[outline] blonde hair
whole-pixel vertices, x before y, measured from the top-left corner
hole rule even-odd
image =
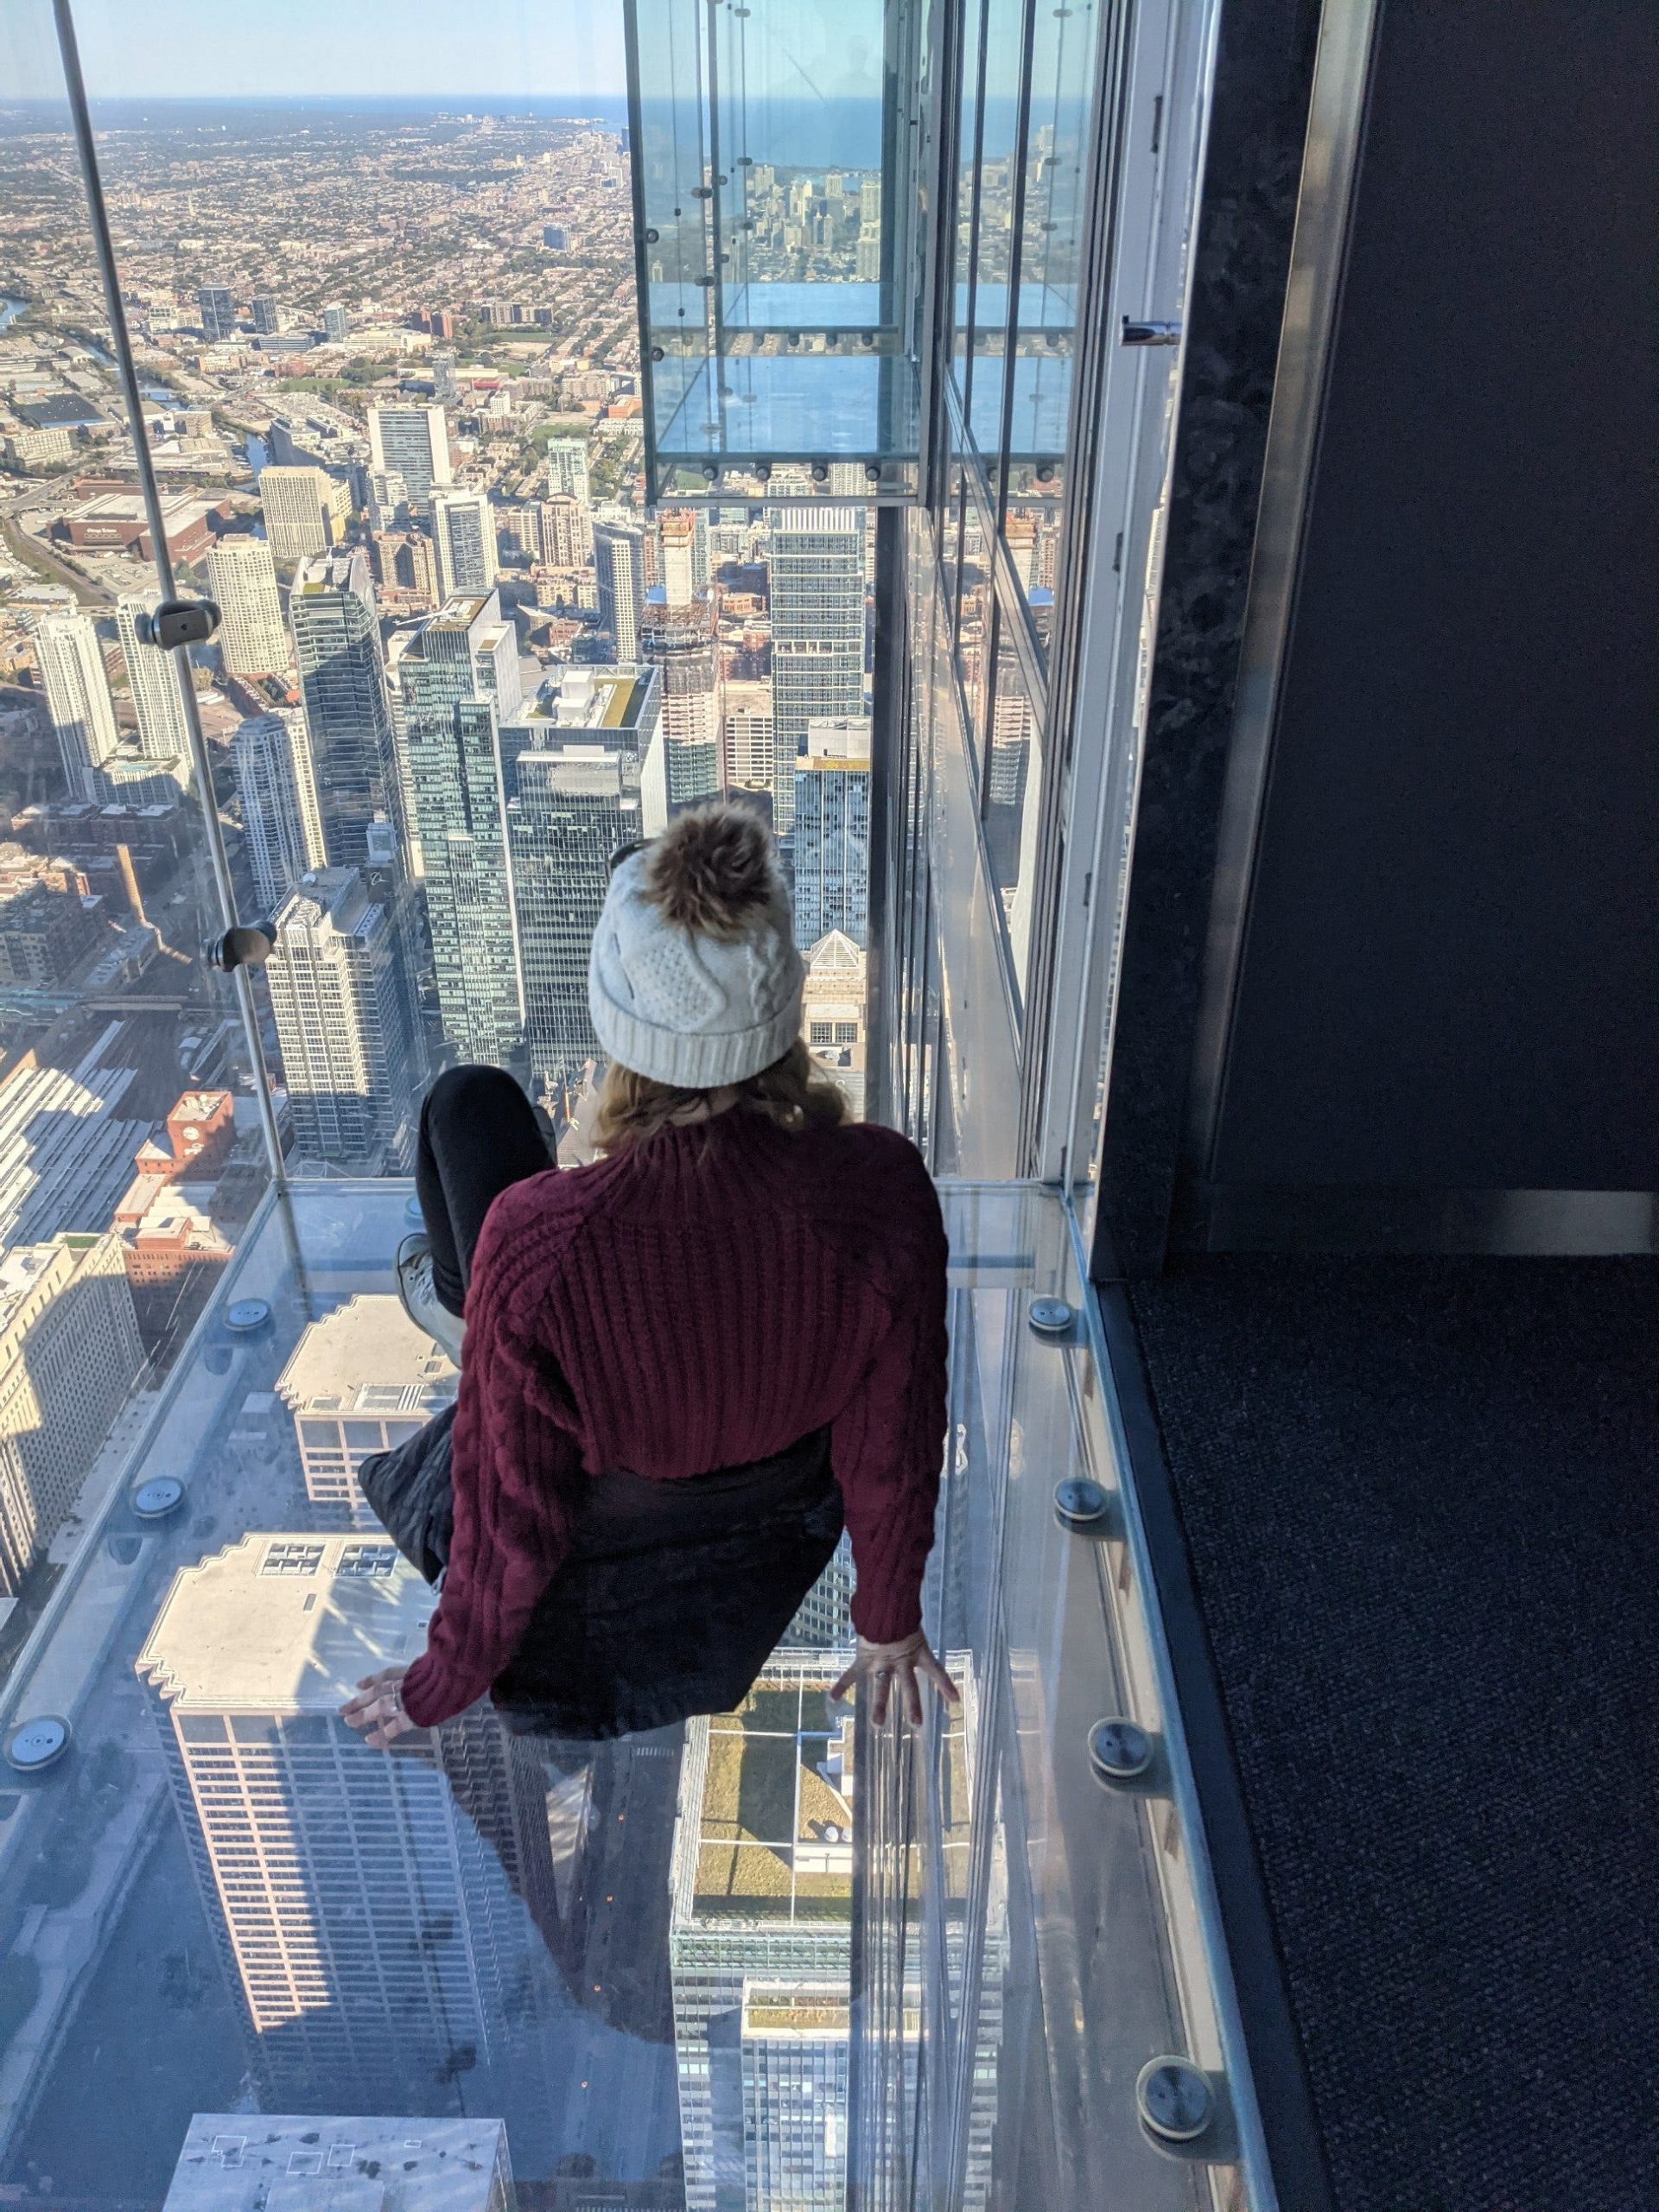
[[[844,1092],[813,1062],[804,1040],[798,1039],[783,1056],[753,1076],[734,1086],[738,1095],[731,1112],[753,1111],[791,1134],[839,1126],[848,1116]],[[593,1135],[597,1147],[607,1153],[648,1141],[665,1128],[683,1123],[710,1094],[707,1089],[674,1087],[636,1072],[612,1061],[601,1081]]]

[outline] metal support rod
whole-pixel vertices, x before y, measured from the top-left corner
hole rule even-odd
[[[70,1],[53,0],[65,81],[111,335],[115,363],[124,393],[157,576],[163,601],[176,595],[159,490],[144,427],[143,402],[123,302]],[[222,925],[226,931],[238,925],[232,883],[216,804],[211,761],[200,721],[187,646],[172,649]],[[249,976],[238,969],[233,980],[254,1081],[270,1172],[276,1185],[284,1187],[286,1175]]]

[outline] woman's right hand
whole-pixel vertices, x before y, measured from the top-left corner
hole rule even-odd
[[[895,1643],[877,1644],[859,1637],[855,1661],[835,1685],[830,1695],[839,1700],[868,1681],[872,1693],[872,1721],[878,1728],[886,1722],[893,1688],[899,1687],[906,1716],[912,1726],[919,1726],[923,1716],[920,1682],[927,1680],[950,1707],[960,1706],[960,1694],[949,1674],[932,1652],[921,1630]]]

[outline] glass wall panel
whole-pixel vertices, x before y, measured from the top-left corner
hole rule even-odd
[[[193,1326],[231,1262],[269,1175],[257,1072],[232,983],[200,957],[225,926],[204,826],[227,772],[223,747],[210,747],[208,788],[198,772],[175,657],[143,640],[140,622],[159,597],[49,0],[22,0],[0,11],[0,1683],[17,1663],[62,1581],[98,1549],[92,1528],[118,1480],[121,1443],[137,1412],[175,1376]],[[0,1931],[0,2114],[11,2105],[8,2040],[45,1957]],[[141,380],[148,435],[162,446],[185,405],[181,386],[147,365]],[[212,654],[195,653],[183,671],[211,729],[222,730]],[[208,506],[175,486],[168,527],[205,535]]]
[[[1036,876],[1036,848],[1041,813],[1043,728],[1040,714],[1031,699],[1019,657],[1004,621],[1000,620],[984,776],[984,820],[991,874],[1008,931],[1011,957],[1022,1001],[1025,995]]]
[[[967,708],[968,727],[976,766],[983,755],[984,712],[993,649],[992,627],[995,601],[993,535],[985,510],[970,484],[963,508],[960,579],[955,644]]]
[[[945,1191],[952,1281],[951,1431],[926,1608],[930,1636],[950,1659],[964,1695],[960,1715],[930,1708],[919,1732],[897,1723],[859,1736],[869,1830],[855,1906],[855,2111],[881,2109],[889,2162],[901,2167],[909,2193],[883,2202],[1198,2212],[1248,2205],[1222,2060],[1218,2003],[1196,1934],[1198,1865],[1175,1770],[1180,1754],[1160,1695],[1130,1520],[1090,1351],[1081,1341],[1044,1341],[1029,1325],[1033,1300],[1082,1300],[1064,1205],[1034,1188],[952,1185]],[[1143,2066],[1166,2055],[1191,2060],[1211,2102],[1211,2122],[1185,2158],[1155,2144],[1138,2117],[1135,2085]],[[1103,1781],[1090,1749],[1102,1722],[1139,1732],[1151,1761],[1140,1782]],[[1055,1508],[1070,1484],[1103,1510],[1092,1534],[1064,1524]]]
[[[991,479],[1000,474],[1006,401],[1004,388],[1010,294],[1016,262],[1016,208],[1021,178],[1019,141],[1021,86],[1027,35],[1027,0],[987,0],[982,112],[977,178],[978,213],[969,353],[973,356],[966,413],[973,440]]]
[[[972,0],[962,10],[958,34],[961,42],[960,82],[957,103],[955,222],[953,248],[950,370],[958,409],[965,416],[969,391],[969,357],[972,323],[972,293],[975,271],[982,121],[981,91],[984,62],[984,0]]]

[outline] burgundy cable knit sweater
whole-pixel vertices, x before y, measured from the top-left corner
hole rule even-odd
[[[425,1651],[404,1677],[404,1709],[422,1726],[455,1715],[480,1696],[508,1662],[566,1548],[573,1494],[583,1471],[622,1468],[665,1481],[764,1458],[827,1423],[857,1571],[854,1624],[870,1640],[897,1641],[919,1626],[919,1586],[931,1538],[946,1421],[945,1236],[936,1193],[917,1150],[895,1133],[870,1124],[794,1135],[740,1109],[570,1171],[545,1173],[505,1191],[492,1207],[474,1261],[453,1452],[454,1525],[451,1557]]]

